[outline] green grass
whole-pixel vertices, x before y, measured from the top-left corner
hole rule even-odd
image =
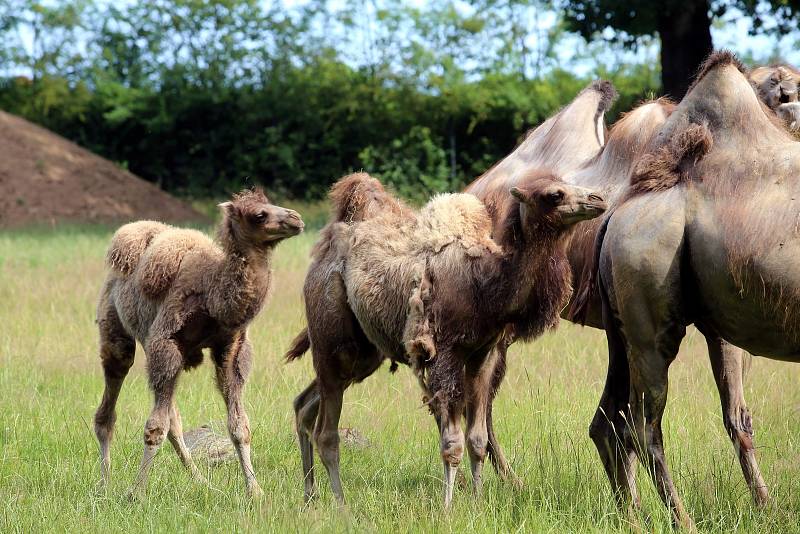
[[[94,314],[95,301],[103,276],[103,256],[111,229],[78,226],[55,230],[39,229],[0,233],[0,532],[64,531],[123,532],[183,530],[266,531],[434,531],[541,532],[629,531],[629,526],[616,513],[606,479],[586,430],[603,387],[606,360],[603,334],[564,323],[557,332],[511,350],[509,375],[496,403],[497,428],[512,463],[526,485],[520,492],[503,485],[487,466],[485,496],[476,500],[465,486],[457,490],[453,510],[444,514],[440,504],[441,485],[437,435],[411,373],[404,369],[392,376],[385,367],[346,394],[341,426],[357,427],[373,444],[365,450],[342,449],[342,472],[349,506],[339,511],[333,503],[324,469],[317,468],[322,497],[309,507],[303,508],[300,461],[294,438],[291,401],[312,377],[310,358],[285,366],[280,356],[303,323],[300,291],[314,232],[284,243],[277,251],[274,296],[250,329],[257,357],[245,397],[254,433],[253,446],[256,474],[267,495],[261,503],[247,501],[238,465],[203,466],[213,488],[193,484],[166,443],[153,468],[147,498],[131,505],[122,496],[135,474],[141,453],[142,428],[150,407],[141,349],[121,395],[112,454],[113,482],[107,497],[94,493],[99,467],[91,420],[102,390]],[[665,427],[668,456],[678,488],[701,531],[800,532],[800,367],[756,358],[746,379],[746,395],[754,415],[759,458],[775,504],[763,511],[753,508],[731,446],[722,427],[718,400],[701,337],[692,329],[673,368]],[[224,409],[213,384],[211,367],[206,364],[182,377],[177,397],[186,429],[223,418]],[[644,471],[638,474],[645,510],[650,514],[645,530],[669,531],[669,522]]]

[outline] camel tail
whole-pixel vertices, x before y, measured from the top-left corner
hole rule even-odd
[[[302,357],[310,348],[310,339],[307,326],[295,337],[289,349],[284,357],[285,361],[288,363]]]
[[[341,222],[350,223],[364,221],[383,213],[390,212],[401,214],[408,213],[408,208],[391,194],[387,192],[379,181],[368,174],[363,172],[348,175],[336,182],[331,189],[329,196],[332,207],[332,222]]]
[[[613,213],[613,209],[604,220],[598,230],[595,240],[593,254],[589,261],[584,267],[577,289],[575,297],[567,315],[567,319],[576,324],[585,325],[592,299],[595,295],[597,290],[597,280],[599,265],[599,260],[603,242],[609,222]]]
[[[162,223],[153,221],[140,221],[124,225],[117,230],[112,239],[106,255],[106,265],[112,270],[124,275],[132,273],[138,264],[145,250],[156,236],[171,227]]]

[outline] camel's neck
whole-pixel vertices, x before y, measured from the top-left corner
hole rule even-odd
[[[491,302],[496,306],[495,315],[514,325],[518,336],[526,338],[535,337],[547,328],[557,323],[558,317],[570,294],[571,272],[566,256],[566,245],[571,232],[551,227],[544,223],[529,222],[523,225],[512,214],[511,218],[497,224],[498,231],[497,238],[506,254],[503,258],[492,265],[486,265],[484,289],[487,294],[483,302]],[[493,261],[488,257],[487,262]]]
[[[509,294],[505,296],[506,306],[504,313],[514,327],[517,337],[524,339],[532,339],[540,335],[547,329],[557,325],[560,313],[568,301],[571,293],[571,269],[566,253],[567,244],[570,232],[551,230],[531,235],[527,235],[505,265],[501,275],[507,280],[513,280]]]
[[[233,326],[243,326],[250,322],[260,310],[264,303],[270,287],[272,274],[271,262],[274,246],[264,246],[257,248],[248,247],[231,240],[223,243],[224,259],[218,266],[214,279],[209,309],[218,321]]]

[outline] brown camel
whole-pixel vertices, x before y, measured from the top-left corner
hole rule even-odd
[[[616,97],[616,93],[610,82],[599,80],[591,83],[576,96],[571,103],[529,133],[515,150],[469,186],[467,191],[483,199],[492,194],[505,198],[510,187],[527,172],[541,168],[550,169],[556,176],[575,172],[598,156],[603,146],[607,134],[604,123],[604,115]],[[495,469],[502,480],[511,481],[517,488],[523,483],[513,472],[494,431],[492,405],[494,397],[505,375],[505,351],[501,354],[493,353],[486,363],[493,368],[482,371],[483,375],[491,378],[492,386],[488,388],[487,413],[488,446],[487,453]],[[376,216],[384,209],[411,212],[390,197],[383,198],[382,189],[379,195],[369,191],[361,191],[359,203],[373,211],[361,213],[359,220]],[[586,234],[583,229],[591,222],[578,226],[588,254],[593,245],[595,236]],[[296,349],[304,351],[311,345],[305,329],[296,339]],[[354,222],[354,213],[336,215],[339,219]],[[298,401],[317,394],[312,386]],[[596,327],[601,329],[602,325],[598,317]],[[570,248],[571,264],[575,255]],[[573,272],[579,272],[582,267],[576,270],[573,262]],[[383,201],[391,201],[391,205],[384,205]]]
[[[748,76],[751,82],[756,88],[757,94],[762,101],[783,120],[787,128],[792,132],[800,130],[800,102],[798,102],[798,83],[800,83],[800,71],[787,64],[778,64],[770,66],[757,67],[750,72]]]
[[[123,225],[114,235],[107,256],[109,272],[101,293],[97,315],[100,337],[100,353],[105,379],[105,392],[95,416],[95,430],[100,446],[102,486],[107,486],[110,476],[110,446],[116,417],[115,407],[122,384],[134,360],[135,340],[145,348],[149,383],[156,399],[144,430],[144,452],[138,475],[130,493],[133,498],[144,491],[152,461],[164,438],[168,437],[182,462],[196,478],[202,479],[184,443],[180,416],[174,398],[178,374],[201,364],[203,348],[210,348],[216,371],[217,384],[224,398],[228,413],[228,429],[244,474],[248,495],[262,494],[254,475],[250,457],[250,427],[241,399],[244,384],[252,365],[252,350],[247,334],[247,326],[264,305],[271,283],[271,257],[278,242],[301,233],[304,225],[296,211],[272,205],[260,190],[243,191],[221,205],[223,218],[218,229],[218,246],[201,232],[175,228],[157,222],[143,221]]]
[[[415,215],[389,196],[377,181],[364,174],[347,177],[333,187],[334,218],[320,237],[304,287],[308,333],[301,332],[286,358],[298,358],[311,345],[317,378],[295,399],[296,421],[302,459],[306,500],[314,495],[312,439],[329,474],[333,491],[340,503],[344,498],[339,473],[338,425],[345,388],[375,372],[386,356],[415,370],[439,429],[444,473],[444,505],[451,503],[455,474],[462,457],[465,441],[460,418],[466,411],[467,427],[466,446],[470,456],[475,491],[481,490],[481,474],[488,444],[486,395],[478,391],[490,388],[491,377],[480,372],[490,349],[508,326],[522,339],[532,339],[557,324],[558,315],[572,291],[564,246],[576,223],[600,215],[606,204],[589,189],[568,185],[545,172],[531,173],[510,189],[505,202],[486,207],[471,194],[438,195]],[[383,213],[363,221],[365,211]]]
[[[743,403],[740,362],[723,358],[730,346],[712,342],[724,339],[754,354],[782,360],[800,361],[800,273],[795,266],[800,249],[795,222],[800,191],[800,145],[760,102],[739,61],[730,52],[717,52],[709,57],[692,88],[664,126],[649,154],[641,158],[631,177],[630,197],[608,217],[598,243],[598,279],[609,348],[610,365],[601,410],[612,419],[605,427],[607,449],[600,454],[616,494],[624,501],[638,505],[633,468],[635,454],[645,463],[676,525],[692,525],[670,476],[664,454],[661,421],[667,398],[668,370],[677,353],[687,325],[693,322],[708,340],[716,378],[720,386],[725,424],[738,450],[745,477],[757,503],[765,503],[768,495],[755,461],[750,417]]]

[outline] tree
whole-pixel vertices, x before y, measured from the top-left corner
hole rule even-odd
[[[661,60],[663,92],[676,99],[682,98],[702,61],[713,49],[710,27],[713,18],[722,16],[734,8],[753,19],[751,33],[785,33],[797,26],[800,0],[663,0],[659,3],[648,0],[562,0],[566,20],[570,28],[580,33],[584,38],[591,39],[600,35],[609,40],[620,41],[627,45],[634,45],[641,36],[657,34],[661,40]]]

